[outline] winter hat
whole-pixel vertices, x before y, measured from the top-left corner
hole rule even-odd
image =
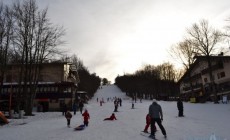
[[[153,103],[157,103],[157,100],[155,99],[153,99]]]

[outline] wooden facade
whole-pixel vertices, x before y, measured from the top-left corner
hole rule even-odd
[[[75,94],[77,90],[77,85],[79,81],[76,68],[70,63],[61,62],[58,62],[54,63],[46,63],[41,65],[40,74],[38,79],[38,83],[36,85],[36,96],[34,102],[34,109],[38,111],[59,111],[61,106],[61,104],[65,103],[69,108],[71,108],[74,100],[75,100]],[[9,69],[5,75],[3,85],[0,90],[0,102],[8,102],[11,96],[12,100],[12,105],[20,93],[19,90],[23,87],[23,83],[20,84],[17,82],[19,78],[19,65],[15,64],[17,65],[9,65]]]
[[[192,98],[194,98],[196,103],[197,102],[203,102],[207,100],[211,101],[213,96],[211,82],[208,70],[208,65],[207,58],[204,56],[197,56],[195,62],[190,68],[182,77],[179,81],[180,87],[180,95],[183,99],[188,101]],[[212,75],[213,77],[218,99],[221,100],[223,95],[224,96],[228,96],[228,100],[230,96],[230,56],[210,56],[210,58],[212,66]]]

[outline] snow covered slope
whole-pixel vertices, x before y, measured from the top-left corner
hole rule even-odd
[[[108,85],[98,90],[94,97],[92,99],[86,106],[90,114],[89,126],[84,131],[74,131],[73,128],[78,125],[82,124],[83,119],[80,113],[78,111],[73,117],[71,121],[71,128],[68,128],[66,124],[66,119],[62,116],[61,112],[54,112],[38,113],[34,112],[35,116],[19,120],[11,120],[9,125],[0,126],[0,139],[3,140],[73,140],[149,140],[149,138],[141,136],[140,133],[144,128],[145,124],[145,116],[148,111],[148,107],[152,102],[148,100],[143,100],[142,104],[138,101],[135,105],[135,109],[131,109],[131,99],[127,97],[114,85]],[[230,140],[230,125],[229,121],[230,113],[230,104],[214,104],[210,103],[202,104],[198,104],[184,103],[184,114],[187,116],[183,118],[176,118],[178,111],[177,112],[176,102],[157,101],[162,107],[164,115],[163,125],[165,128],[168,136],[168,140],[208,140],[212,133],[215,133],[217,140]],[[103,119],[110,116],[114,109],[113,101],[106,102],[108,97],[115,97],[115,96],[123,99],[123,103],[122,105],[115,114],[118,120],[112,121],[103,121]],[[156,138],[163,140],[163,136],[159,128],[157,127],[158,130],[156,134]],[[95,100],[98,99],[104,98],[105,102],[102,106]],[[27,124],[20,125],[25,122]]]

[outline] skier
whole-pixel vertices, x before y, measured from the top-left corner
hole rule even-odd
[[[148,133],[148,129],[151,123],[151,117],[148,113],[146,116],[146,124],[143,132],[146,133]],[[156,127],[154,123],[154,128],[156,132]]]
[[[132,107],[130,108],[134,109],[134,101],[132,101]]]
[[[118,101],[117,98],[114,102],[114,112],[118,112]]]
[[[117,120],[117,119],[114,113],[112,113],[112,114],[109,118],[105,118],[104,121],[107,120]]]
[[[120,97],[119,100],[120,106],[122,106],[122,99]]]
[[[163,134],[165,138],[167,137],[166,132],[162,124],[163,119],[163,115],[161,106],[158,104],[157,103],[156,99],[153,99],[153,103],[149,106],[149,114],[151,117],[151,133],[149,137],[153,139],[155,139],[155,132],[154,127],[156,121]]]
[[[100,106],[102,106],[102,100],[100,100]]]
[[[177,105],[177,107],[179,112],[178,113],[178,117],[184,117],[183,112],[183,103],[180,98],[178,98]]]
[[[65,115],[65,116],[67,120],[67,126],[70,127],[70,123],[72,116],[71,112],[69,111],[67,111]]]
[[[88,121],[90,118],[90,116],[86,108],[85,111],[82,115],[84,120],[83,122],[85,126],[88,126],[89,121]]]

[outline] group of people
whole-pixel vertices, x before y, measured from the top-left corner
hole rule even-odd
[[[83,118],[83,122],[84,126],[88,126],[90,117],[89,113],[87,109],[85,109],[84,113],[82,113]],[[71,112],[68,110],[65,115],[65,117],[67,121],[67,126],[70,127],[70,123],[72,116]]]
[[[72,109],[74,113],[74,115],[76,115],[76,111],[78,110],[78,107],[80,112],[81,112],[81,115],[83,110],[84,104],[82,100],[79,100],[78,104],[77,102],[74,102],[72,108]],[[68,108],[66,104],[64,103],[62,103],[61,106],[62,115],[65,116],[68,110]]]
[[[146,125],[143,132],[148,133],[148,129],[150,125],[151,127],[151,132],[149,137],[153,139],[155,139],[155,133],[157,130],[155,124],[156,123],[157,123],[159,127],[161,130],[161,131],[165,138],[167,137],[166,131],[163,125],[162,124],[163,118],[163,114],[161,106],[158,104],[156,99],[153,99],[153,101],[151,105],[149,106],[149,110],[147,115],[146,116]],[[179,97],[177,103],[178,113],[178,117],[184,117],[183,112],[183,103]]]
[[[84,125],[83,123],[84,126],[88,126],[89,121],[90,117],[90,116],[87,109],[86,108],[83,114],[83,110],[84,104],[82,100],[78,100],[80,101],[78,103],[74,102],[72,108],[74,115],[76,115],[76,112],[79,107],[80,114],[81,113],[83,117],[84,122],[83,120]],[[68,109],[66,104],[64,102],[62,105],[62,115],[64,115],[67,121],[67,126],[70,127],[71,117],[72,119],[72,114],[69,109]]]
[[[148,133],[148,129],[150,125],[151,127],[151,131],[149,137],[153,139],[155,139],[155,133],[157,130],[155,124],[156,122],[159,127],[161,131],[165,138],[167,137],[166,131],[163,125],[162,124],[163,118],[163,114],[161,106],[158,104],[156,99],[153,99],[153,101],[151,105],[149,107],[148,113],[146,116],[146,125],[143,132]],[[88,126],[89,121],[90,117],[89,113],[87,109],[86,108],[83,114],[81,110],[80,111],[82,115],[84,120],[83,122],[84,124],[80,126]],[[184,117],[183,112],[183,103],[179,98],[177,102],[177,106],[179,113],[178,112],[178,117]],[[65,116],[67,120],[67,126],[70,127],[70,121],[72,117],[72,115],[70,111],[67,111],[65,114]],[[104,119],[104,121],[109,120],[117,120],[117,119],[114,113],[111,113],[113,114],[109,117]],[[116,104],[118,104],[117,102]],[[114,112],[116,112],[115,110]],[[115,109],[116,111],[116,108]]]
[[[88,126],[90,117],[89,113],[87,109],[86,108],[83,114],[82,113],[83,118],[84,122],[83,120],[83,125],[81,125],[81,129],[82,128],[84,128],[82,126]],[[72,116],[71,112],[69,111],[67,111],[65,115],[67,122],[67,126],[70,127],[70,123]],[[114,113],[111,113],[113,114],[109,117],[104,119],[104,121],[109,120],[113,121],[111,120],[117,120],[117,119]]]
[[[86,127],[87,127],[89,123],[90,116],[88,111],[86,108],[83,114],[82,111],[82,110],[84,106],[83,102],[80,101],[79,106],[79,110],[83,117],[83,125],[81,125],[74,130],[80,129],[79,130],[85,129],[83,128]],[[72,119],[72,114],[69,110],[65,111],[67,112],[63,111],[63,116],[64,114],[67,121],[67,126],[70,127],[71,117]],[[105,118],[104,121],[107,120],[112,120],[110,121],[114,120],[118,120],[117,119],[114,113],[112,113],[112,114],[109,118]],[[74,107],[73,108],[74,114],[76,114],[76,110],[75,112]]]

